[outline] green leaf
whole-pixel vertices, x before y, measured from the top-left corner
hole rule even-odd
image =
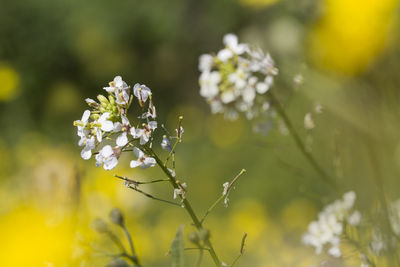
[[[171,245],[171,249],[170,250],[172,257],[172,267],[184,267],[184,248],[183,229],[183,225],[181,225],[178,230],[174,239]]]

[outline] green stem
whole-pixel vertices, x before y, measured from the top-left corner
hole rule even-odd
[[[323,169],[318,163],[310,152],[306,148],[294,127],[285,111],[283,107],[279,101],[271,91],[269,91],[268,94],[277,112],[281,117],[299,149],[311,165],[324,181],[330,185],[337,191],[337,186],[335,182]]]
[[[162,170],[169,179],[170,182],[174,189],[179,189],[179,186],[175,178],[168,169],[163,163],[159,157],[154,153],[152,149],[145,145],[143,148],[149,154],[153,157],[154,157],[157,163]],[[186,198],[183,198],[182,201],[183,206],[191,218],[193,223],[197,230],[199,230],[203,229],[202,224],[195,213],[189,202]],[[208,239],[204,241],[205,245],[209,248],[209,252],[214,262],[217,267],[221,267],[221,262],[218,257],[215,251],[211,242]]]
[[[225,194],[223,194],[209,207],[204,215],[200,221],[201,225],[202,224],[208,215],[208,214],[212,212],[212,211],[223,199],[229,195],[229,193],[233,186],[241,175],[247,171],[244,169],[242,169],[240,173],[234,177],[234,178],[229,184],[227,187]]]
[[[133,262],[137,267],[141,267],[142,265],[140,263],[134,248],[133,242],[130,234],[126,227],[124,226],[125,225],[121,226],[128,240],[130,247],[132,255],[131,257],[130,257]]]

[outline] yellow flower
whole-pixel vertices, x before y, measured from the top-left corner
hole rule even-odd
[[[357,74],[365,70],[369,65],[373,63],[385,47],[388,42],[388,38],[391,24],[395,18],[398,0],[372,0],[368,1],[360,0],[325,0],[325,14],[312,30],[310,37],[310,56],[313,62],[319,67],[326,69],[335,71],[349,75]]]

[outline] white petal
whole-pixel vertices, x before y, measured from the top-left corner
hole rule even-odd
[[[256,87],[257,93],[262,94],[263,94],[269,90],[269,85],[265,84],[267,83],[259,82],[261,83],[257,83]]]
[[[146,134],[142,134],[144,135],[141,135],[140,140],[140,144],[142,145],[146,144],[149,140],[149,138]]]
[[[102,122],[107,120],[110,115],[110,113],[108,112],[106,112],[102,114],[98,120],[98,122],[102,123]]]
[[[133,168],[137,167],[141,164],[137,161],[133,160],[130,162],[130,167]]]
[[[115,122],[113,125],[113,132],[120,132],[122,129],[122,124],[119,122]]]
[[[87,149],[86,146],[81,152],[81,157],[85,160],[86,160],[90,159],[92,154],[91,149]]]
[[[112,147],[109,145],[104,146],[102,149],[101,149],[99,153],[104,157],[106,158],[111,156],[114,153]]]
[[[144,161],[143,165],[140,167],[144,169],[147,168],[152,167],[156,164],[156,160],[155,159],[151,157],[147,157]]]
[[[139,158],[143,157],[144,154],[139,148],[135,147],[133,148],[133,152],[137,158]]]
[[[116,142],[117,146],[121,147],[125,146],[128,142],[127,134],[128,133],[124,132],[118,136],[116,140]]]
[[[149,128],[153,130],[155,130],[157,127],[157,121],[150,121],[148,124]]]
[[[102,131],[100,129],[96,128],[96,136],[98,141],[101,142],[102,140]]]
[[[105,161],[103,167],[105,170],[109,170],[113,169],[117,166],[118,162],[118,160],[115,156],[111,157]]]
[[[125,115],[121,115],[122,124],[125,125],[129,125],[130,123],[128,119]]]
[[[89,118],[91,113],[90,110],[85,110],[82,117],[81,121],[85,123],[87,122]]]
[[[218,52],[217,56],[222,62],[226,62],[228,59],[232,58],[233,54],[231,50],[227,49],[223,49]]]
[[[114,125],[113,122],[106,120],[107,121],[103,121],[101,124],[101,129],[104,131],[109,132],[113,130],[114,129]]]
[[[235,47],[238,43],[238,38],[235,34],[229,33],[231,34],[226,34],[223,38],[223,42],[226,46],[231,47]]]

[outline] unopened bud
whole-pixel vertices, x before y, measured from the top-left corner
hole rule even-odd
[[[197,232],[194,232],[190,233],[188,237],[189,241],[193,243],[193,244],[200,245],[200,238],[198,233]]]
[[[93,120],[98,120],[100,117],[100,115],[98,114],[93,114],[89,117]]]
[[[109,95],[108,98],[110,103],[113,105],[115,104],[115,99],[113,95]]]
[[[101,95],[98,95],[97,98],[100,102],[101,106],[105,108],[109,105],[109,101],[108,100],[105,96]]]
[[[115,208],[111,210],[110,215],[109,215],[112,222],[122,227],[123,225],[124,227],[124,218],[122,212],[117,208]]]
[[[210,238],[210,234],[209,230],[208,230],[204,228],[203,228],[199,230],[198,234],[199,236],[202,241],[206,241]]]

